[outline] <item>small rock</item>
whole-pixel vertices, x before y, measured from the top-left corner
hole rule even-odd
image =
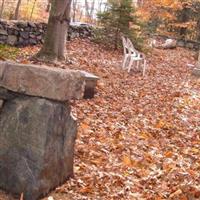
[[[32,45],[36,45],[37,44],[37,40],[33,38],[29,39],[30,44]]]
[[[43,37],[40,35],[38,35],[37,38],[38,40],[42,40]]]
[[[6,41],[2,41],[4,40],[0,41],[0,44],[6,44]]]
[[[36,24],[32,22],[28,22],[28,25],[31,27],[35,28],[36,26]]]
[[[22,21],[17,21],[17,26],[21,28],[21,27],[24,28],[28,26],[28,22]]]
[[[28,39],[29,37],[29,33],[27,32],[20,32],[20,36],[25,39]]]
[[[200,77],[200,68],[194,68],[192,72],[192,76],[193,75],[197,77]]]
[[[8,34],[6,30],[0,29],[0,35],[8,35]]]
[[[176,48],[177,44],[176,40],[172,39],[167,39],[163,45],[161,46],[165,49],[171,49]]]
[[[186,42],[186,47],[190,49],[193,49],[194,48],[194,44],[190,42],[188,42],[187,44]]]
[[[19,37],[19,42],[23,42],[25,40],[21,37]]]
[[[8,36],[6,35],[0,35],[0,41],[7,42],[7,40]]]
[[[36,37],[35,34],[31,33],[30,36],[30,38],[35,38]]]
[[[13,35],[8,35],[7,43],[12,46],[14,46],[16,44],[17,40],[17,36]]]
[[[184,41],[181,40],[177,42],[177,46],[182,47],[186,46],[185,45]]]

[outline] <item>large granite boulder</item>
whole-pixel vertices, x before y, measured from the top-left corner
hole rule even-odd
[[[76,133],[76,121],[71,117],[69,105],[41,98],[35,97],[20,96],[15,98],[7,99],[0,112],[0,188],[4,189],[15,194],[23,193],[26,200],[34,200],[41,196],[49,192],[49,190],[61,184],[69,177],[73,175],[73,156]]]
[[[69,102],[71,98],[82,98],[85,82],[81,72],[56,69],[45,67],[41,67],[30,65],[21,65],[10,63],[0,63],[0,188],[5,190],[14,194],[19,194],[24,193],[24,200],[35,200],[49,192],[52,189],[64,182],[68,177],[73,176],[73,164],[74,146],[77,128],[76,120],[72,118]]]

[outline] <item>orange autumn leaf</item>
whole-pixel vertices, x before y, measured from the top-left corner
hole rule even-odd
[[[83,194],[87,193],[91,193],[92,191],[92,187],[91,186],[87,186],[82,188],[78,191]]]
[[[141,138],[145,139],[149,139],[150,135],[149,134],[145,132],[141,132],[140,135]]]
[[[132,161],[130,157],[131,156],[124,156],[123,159],[123,164],[126,166],[131,167],[132,165]]]
[[[82,122],[81,127],[83,130],[88,130],[90,127],[88,124],[84,123],[83,124]]]
[[[162,128],[166,125],[165,124],[161,119],[156,125],[155,127],[158,128]]]
[[[164,156],[165,154],[165,157],[170,158],[173,156],[173,152],[172,151],[169,151],[165,152]]]

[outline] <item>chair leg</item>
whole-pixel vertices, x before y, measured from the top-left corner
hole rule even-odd
[[[137,62],[136,67],[137,70],[139,70],[140,61],[135,61]]]
[[[144,58],[143,67],[143,76],[145,75],[146,69],[146,64],[147,66],[146,61]]]
[[[133,64],[134,60],[132,59],[131,59],[129,64],[128,67],[128,73],[129,73]]]
[[[128,55],[125,55],[124,58],[123,62],[122,69],[125,69],[126,68],[126,64],[128,57]]]

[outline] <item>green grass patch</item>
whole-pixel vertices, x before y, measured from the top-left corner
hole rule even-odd
[[[20,49],[15,47],[13,47],[6,45],[0,44],[0,60],[15,60],[20,53]]]

